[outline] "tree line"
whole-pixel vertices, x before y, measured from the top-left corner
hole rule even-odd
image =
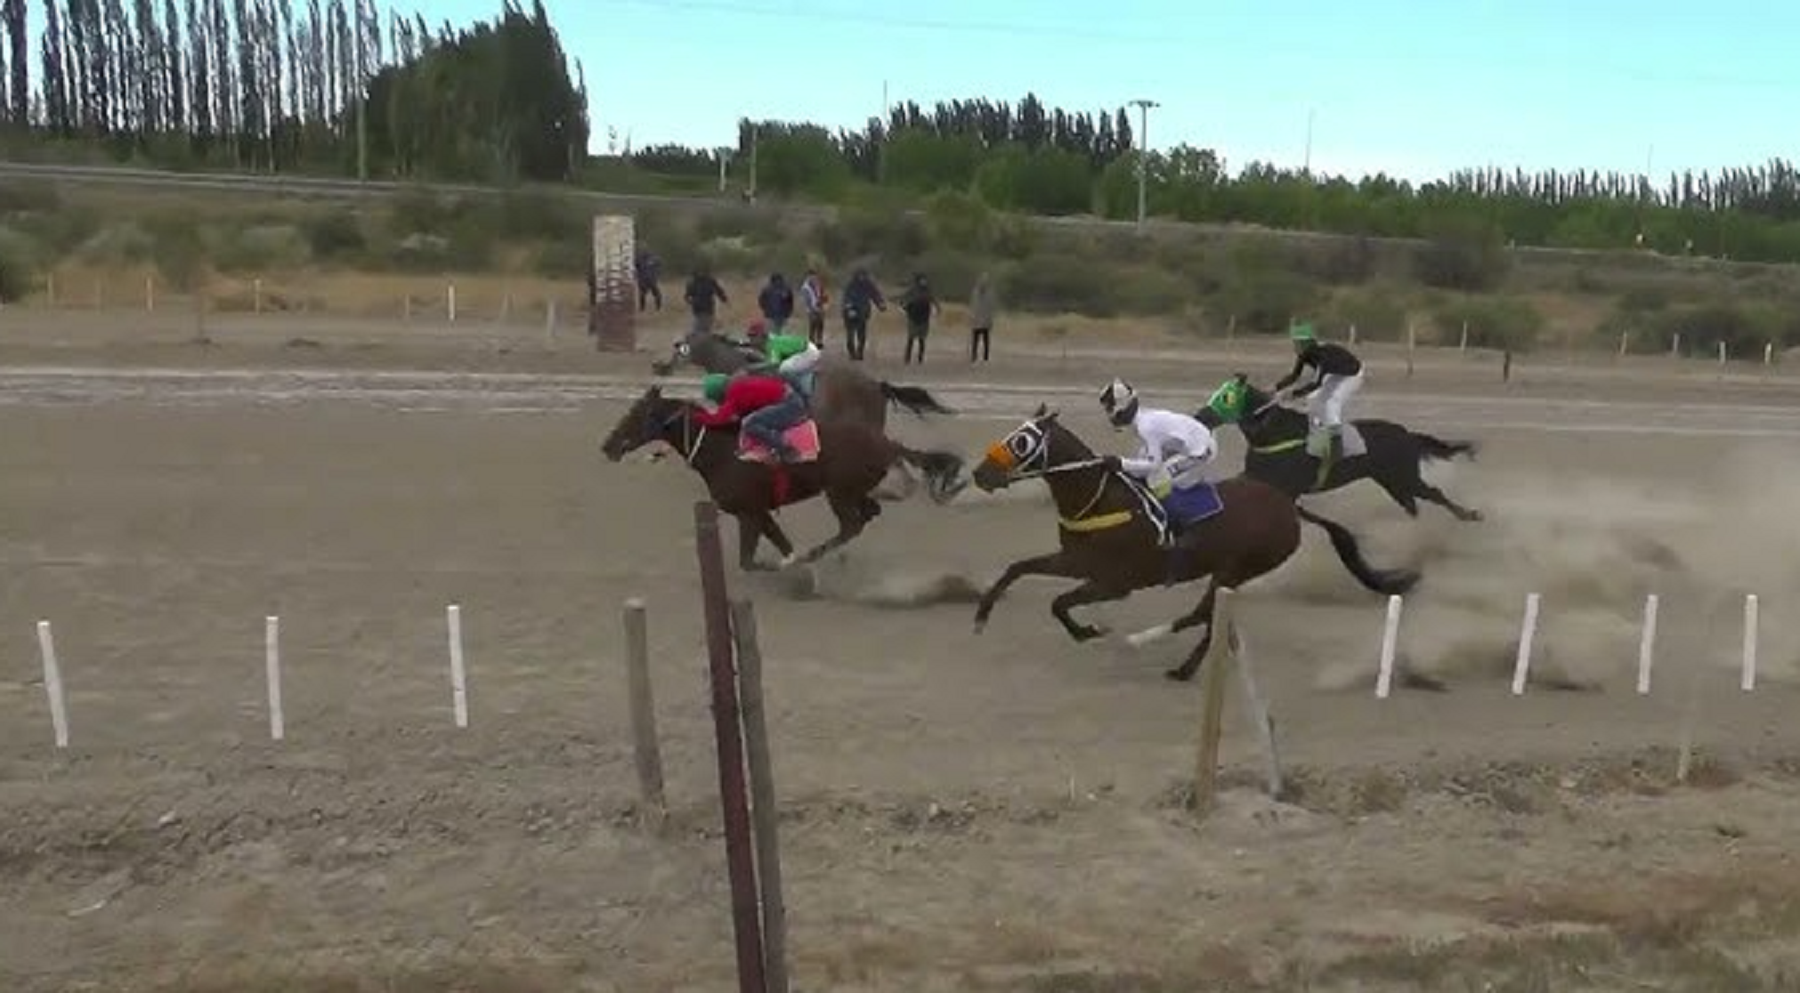
[[[26,0],[0,0],[7,43],[0,52],[0,99],[8,124],[7,147],[17,154],[48,143],[163,165],[282,171],[327,171],[380,178],[571,179],[585,158],[588,133],[587,97],[578,62],[572,67],[540,1],[528,12],[509,0],[494,20],[459,29],[445,22],[434,29],[419,15],[384,10],[367,0],[215,0],[45,0],[35,81],[28,52],[30,25]]]
[[[98,156],[160,165],[325,173],[401,179],[591,181],[589,96],[579,62],[568,58],[540,0],[527,9],[509,0],[494,19],[462,28],[379,7],[373,0],[1,0],[0,145],[12,156]],[[1232,170],[1216,151],[1185,143],[1139,156],[1128,107],[1073,112],[1028,93],[1017,101],[951,100],[926,107],[906,100],[854,130],[799,121],[740,121],[732,169],[742,183],[754,158],[756,192],[843,202],[899,200],[948,191],[973,195],[992,208],[1023,213],[1133,218],[1137,212],[1139,171],[1144,173],[1147,211],[1152,217],[1383,237],[1471,238],[1530,246],[1653,250],[1768,262],[1800,262],[1800,173],[1789,162],[1663,177],[1589,171],[1469,170],[1420,184],[1380,175],[1354,180],[1254,161]],[[620,155],[634,171],[691,179],[717,174],[715,150],[663,145]],[[31,31],[39,31],[37,59],[29,52]]]

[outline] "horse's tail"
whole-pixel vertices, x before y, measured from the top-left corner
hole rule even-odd
[[[879,384],[883,396],[886,401],[900,406],[917,416],[922,418],[925,412],[930,412],[948,415],[955,414],[954,410],[943,405],[927,390],[923,387],[894,384],[882,379]]]
[[[1335,551],[1344,565],[1364,587],[1374,592],[1389,595],[1398,595],[1408,593],[1422,577],[1417,571],[1406,569],[1386,571],[1373,568],[1364,557],[1354,533],[1342,525],[1315,514],[1303,507],[1295,505],[1300,518],[1318,526],[1326,532]]]
[[[954,451],[938,450],[915,450],[894,441],[895,449],[902,460],[920,471],[926,478],[928,495],[937,503],[945,504],[967,485],[964,459]]]
[[[1448,461],[1459,455],[1465,456],[1471,461],[1476,460],[1480,445],[1474,441],[1448,441],[1420,432],[1410,432],[1420,451],[1421,461],[1437,460]]]

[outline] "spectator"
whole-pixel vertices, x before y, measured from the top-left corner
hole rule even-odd
[[[660,286],[660,258],[640,245],[634,253],[634,268],[639,300],[639,311],[644,312],[648,300],[654,299],[656,311],[660,312],[663,302]]]
[[[846,334],[847,351],[853,361],[862,361],[865,356],[868,324],[872,315],[871,308],[885,312],[887,304],[883,295],[866,269],[858,268],[845,286],[842,307],[842,313]]]
[[[760,293],[758,299],[759,309],[772,327],[773,332],[779,334],[784,332],[785,326],[792,316],[795,308],[795,298],[792,290],[781,273],[773,273]]]
[[[713,330],[716,308],[716,304],[729,304],[728,298],[722,287],[710,273],[707,267],[703,265],[695,269],[686,287],[684,296],[693,316],[693,331],[705,333]]]
[[[808,326],[808,338],[816,346],[823,347],[825,320],[825,308],[830,300],[822,278],[814,267],[809,267],[803,280],[801,291],[802,299],[807,312]]]
[[[941,306],[929,286],[924,273],[915,273],[912,283],[903,297],[901,305],[906,317],[906,342],[903,363],[913,363],[916,346],[917,361],[922,364],[925,357],[925,347],[933,314],[941,311]]]
[[[996,302],[988,274],[984,272],[978,277],[971,295],[969,307],[971,332],[970,345],[970,361],[975,363],[979,349],[979,360],[985,362],[989,359],[990,337],[995,315]]]

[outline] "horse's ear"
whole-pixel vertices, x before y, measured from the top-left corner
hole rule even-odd
[[[647,389],[646,398],[653,400],[660,399],[662,395],[661,384],[654,384]]]
[[[1060,410],[1058,409],[1049,411],[1045,418],[1048,421],[1055,422],[1060,416]]]
[[[1235,381],[1242,385],[1247,383],[1247,374],[1243,372],[1236,372],[1233,377]]]
[[[1041,401],[1032,416],[1032,420],[1042,419],[1048,415],[1048,410],[1047,405]]]

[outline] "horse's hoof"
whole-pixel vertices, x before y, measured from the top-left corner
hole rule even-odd
[[[1164,675],[1168,680],[1179,682],[1186,682],[1191,679],[1192,673],[1188,672],[1184,672],[1181,668],[1177,667],[1165,671]]]
[[[1080,643],[1084,643],[1105,637],[1110,631],[1103,626],[1088,626],[1071,632],[1074,640]]]
[[[1485,515],[1479,511],[1471,511],[1462,518],[1466,522],[1481,522],[1485,520]]]
[[[780,569],[785,570],[801,564],[805,561],[803,556],[797,553],[790,553],[781,559],[779,565]]]

